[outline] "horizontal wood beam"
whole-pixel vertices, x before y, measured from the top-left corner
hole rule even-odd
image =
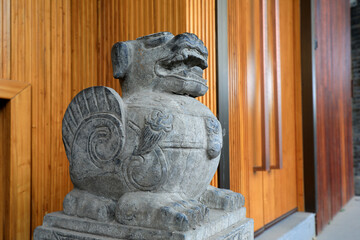
[[[17,81],[2,79],[0,79],[0,99],[11,99],[13,98],[23,90],[29,86],[31,84]]]

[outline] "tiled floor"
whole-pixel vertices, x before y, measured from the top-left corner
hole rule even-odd
[[[360,197],[354,197],[334,218],[324,229],[317,237],[317,240],[360,240]]]

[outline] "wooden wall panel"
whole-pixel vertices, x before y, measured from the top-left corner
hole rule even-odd
[[[341,208],[353,195],[352,142],[351,99],[351,71],[350,18],[350,7],[348,1],[324,0],[316,0],[314,9],[315,13],[315,33],[318,43],[318,47],[315,51],[316,73],[316,103],[317,113],[316,117],[317,121],[316,125],[317,129],[317,165],[318,197],[317,228],[319,233],[324,227]]]
[[[50,203],[50,164],[51,160],[50,155],[50,132],[51,128],[50,117],[50,86],[51,82],[50,77],[51,66],[50,57],[50,1],[33,1],[11,0],[11,79],[31,83],[33,87],[32,102],[32,148],[31,152],[32,158],[32,217],[31,221],[32,225],[41,223],[41,219],[36,215],[42,215],[48,211]]]
[[[100,56],[98,56],[98,0],[79,0],[77,1],[71,1],[71,75],[71,96],[73,97],[80,91],[88,87],[98,85],[98,68]]]
[[[51,158],[50,177],[50,192],[46,193],[50,195],[50,212],[54,209],[62,209],[62,205],[63,197],[69,192],[71,188],[69,172],[69,167],[62,141],[62,119],[68,105],[71,100],[71,69],[71,9],[71,0],[51,0],[51,33],[50,37],[51,45],[50,49],[51,53],[51,72],[50,103],[51,101],[50,116],[51,127],[50,132],[50,154]]]
[[[5,79],[9,79],[10,77],[10,57],[11,41],[10,24],[11,20],[10,13],[10,0],[0,0],[0,78]]]

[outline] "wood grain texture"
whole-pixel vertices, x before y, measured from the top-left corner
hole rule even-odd
[[[10,0],[0,0],[0,78],[5,79],[9,79],[10,77],[10,67],[11,43],[10,22],[11,17],[10,16]]]
[[[28,83],[26,88],[20,90],[18,94],[10,100],[6,101],[2,99],[0,113],[1,143],[0,151],[1,161],[1,200],[0,221],[1,225],[0,230],[0,239],[30,239],[31,193],[31,89]]]
[[[294,35],[294,28],[293,1],[279,0],[280,26],[280,36],[281,50],[280,54],[281,60],[281,100],[282,112],[282,146],[283,168],[273,170],[264,175],[264,222],[266,224],[297,207],[297,190],[296,167],[296,129],[295,114],[296,110],[295,103],[295,96],[294,92],[298,91],[295,87],[295,70]]]
[[[295,83],[294,88],[295,104],[296,138],[296,150],[297,188],[297,203],[299,211],[305,211],[304,198],[304,180],[303,161],[303,140],[302,109],[302,99],[301,92],[302,94],[301,75],[301,49],[300,22],[300,0],[294,0],[293,13],[294,11],[294,79]]]
[[[317,180],[318,198],[317,229],[319,233],[323,228],[341,208],[354,194],[353,182],[352,151],[352,131],[351,108],[351,63],[350,34],[350,7],[348,1],[339,1],[333,0],[329,1],[321,0],[315,0],[315,33],[318,43],[318,47],[315,51],[316,69],[316,104],[317,112],[316,117],[317,121],[316,125],[317,129]]]
[[[295,98],[295,80],[299,78],[295,69],[295,58],[294,45],[295,39],[293,1],[279,0],[279,37],[281,49],[278,53],[274,45],[264,44],[265,40],[274,44],[276,28],[270,29],[265,26],[271,23],[272,17],[264,16],[264,12],[267,8],[270,1],[241,1],[229,0],[228,5],[229,72],[230,164],[230,184],[232,190],[242,193],[245,197],[248,216],[255,219],[255,230],[259,230],[266,224],[297,207],[296,147]],[[263,163],[264,155],[268,157],[272,165],[276,165],[276,150],[282,148],[283,165],[281,169],[272,169],[268,171],[253,171],[253,166],[259,166]],[[281,109],[277,112],[282,115],[278,122],[281,123],[281,131],[276,130],[276,98],[274,94],[276,87],[276,74],[280,75],[281,92],[278,93]],[[281,134],[282,146],[270,145],[267,152],[264,137],[268,137],[268,143],[276,142],[276,133]],[[264,134],[264,121],[268,121],[269,134]],[[263,29],[273,32],[264,36]],[[276,59],[276,53],[280,56],[280,61]],[[281,71],[277,66],[279,61],[281,65]],[[266,114],[269,114],[268,120],[264,119]],[[269,104],[266,111],[264,104]]]
[[[9,196],[10,195],[9,207],[10,215],[8,223],[13,230],[10,230],[10,234],[9,239],[30,239],[30,223],[31,207],[30,203],[31,191],[31,115],[31,87],[28,87],[10,101],[10,119],[11,123],[10,136],[10,188]]]
[[[269,132],[270,146],[270,168],[275,169],[282,169],[282,110],[281,97],[282,99],[281,90],[281,64],[280,41],[280,13],[279,0],[268,0],[267,3],[267,39],[268,45],[267,62],[267,73],[265,77],[267,84],[267,102],[269,110],[269,124],[270,128]]]
[[[264,172],[253,172],[253,166],[261,163],[262,156],[261,139],[261,130],[260,86],[260,82],[262,70],[261,64],[257,64],[259,51],[255,48],[260,46],[259,40],[260,24],[259,25],[260,17],[256,14],[259,10],[259,5],[250,0],[248,1],[242,1],[230,0],[228,3],[228,36],[229,66],[229,124],[230,160],[230,188],[234,191],[242,193],[246,199],[245,204],[248,216],[255,219],[255,229],[261,228],[264,224],[264,218],[263,189],[262,184]]]
[[[51,174],[50,191],[46,194],[50,194],[50,209],[62,209],[62,204],[63,198],[70,190],[72,186],[70,182],[69,166],[63,145],[61,132],[62,130],[62,119],[69,102],[71,101],[71,42],[71,16],[71,0],[52,0],[50,5],[51,9],[51,49],[50,47],[51,55],[50,61],[51,63],[51,75],[50,100],[51,104],[50,113],[51,131],[50,138]]]
[[[0,79],[0,99],[11,99],[15,97],[23,90],[30,85],[27,83],[15,81],[10,80]]]

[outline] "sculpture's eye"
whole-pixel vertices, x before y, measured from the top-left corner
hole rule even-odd
[[[174,36],[174,35],[168,32],[159,32],[161,33],[157,33],[153,34],[138,38],[137,40],[139,40],[143,42],[145,48],[154,48],[164,44],[171,40]]]

